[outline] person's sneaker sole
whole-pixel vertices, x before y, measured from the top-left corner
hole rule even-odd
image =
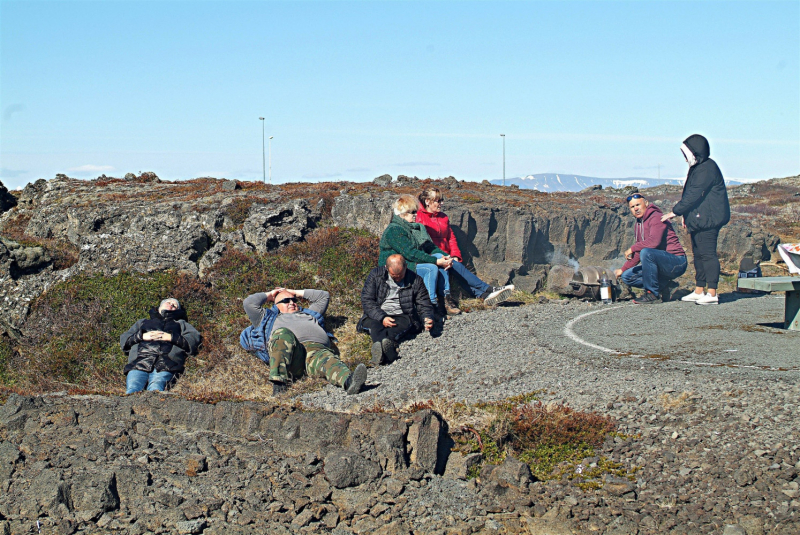
[[[359,364],[354,371],[351,376],[351,383],[347,389],[345,390],[348,395],[358,394],[366,381],[367,375],[367,367],[363,364]]]
[[[506,300],[510,297],[512,293],[512,289],[505,289],[496,295],[488,297],[484,302],[486,306],[494,306]]]
[[[390,339],[386,338],[381,341],[383,353],[386,357],[386,362],[391,363],[397,359],[397,354],[395,345]]]
[[[371,349],[371,356],[372,354],[371,363],[372,365],[377,366],[383,364],[384,350],[383,352],[382,342],[378,341],[373,343]]]
[[[718,305],[719,303],[718,298],[717,298],[713,300],[697,300],[694,304],[701,305]]]

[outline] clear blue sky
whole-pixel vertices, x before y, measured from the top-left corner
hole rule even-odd
[[[166,180],[210,176],[259,180],[262,173],[262,126],[258,116],[265,116],[266,136],[272,135],[273,178],[277,181],[364,180],[385,173],[481,180],[502,177],[501,133],[506,134],[507,177],[554,171],[602,177],[656,176],[659,163],[662,177],[684,177],[687,169],[678,147],[692,132],[705,134],[726,178],[769,178],[800,173],[800,2],[437,2],[163,2],[159,1],[49,2],[0,0],[0,178],[10,188],[60,173],[83,178],[152,170]]]

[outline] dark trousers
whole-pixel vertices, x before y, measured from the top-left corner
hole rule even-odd
[[[396,326],[387,328],[380,322],[375,321],[370,318],[365,318],[362,323],[362,328],[369,333],[373,342],[378,342],[386,338],[388,338],[396,342],[400,342],[402,338],[411,332],[413,328],[410,316],[406,315],[390,316],[395,320]]]
[[[707,285],[709,289],[717,289],[720,272],[720,265],[717,253],[717,242],[720,228],[712,228],[693,232],[690,234],[692,247],[694,258],[694,265],[696,273],[696,287],[703,287]]]

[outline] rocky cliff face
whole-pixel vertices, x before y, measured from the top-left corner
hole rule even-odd
[[[443,186],[448,201],[445,208],[467,263],[471,263],[482,277],[499,284],[513,282],[523,290],[534,291],[539,287],[544,270],[550,265],[563,263],[620,267],[624,261],[621,253],[634,242],[633,229],[634,220],[623,201],[628,192],[595,190],[574,194],[565,193],[547,194],[487,187],[483,185],[446,182]],[[353,194],[345,193],[337,197],[331,214],[336,225],[362,228],[379,235],[388,224],[392,216],[391,203],[398,197],[394,191],[372,191]],[[769,259],[779,240],[766,229],[745,220],[734,219],[720,234],[719,251],[723,262],[735,267],[746,254],[756,261]],[[652,191],[655,202],[667,211],[680,195],[681,188],[677,186],[663,186]],[[681,241],[690,254],[690,239],[686,232],[678,228]]]
[[[229,248],[266,252],[300,240],[330,212],[330,219],[335,225],[362,228],[379,236],[391,218],[391,204],[399,193],[417,193],[426,182],[404,176],[393,182],[387,175],[373,184],[336,183],[274,186],[208,179],[174,183],[162,182],[152,173],[118,179],[102,177],[94,181],[78,181],[62,175],[51,181],[40,180],[27,186],[14,207],[0,215],[0,232],[5,238],[0,246],[0,317],[6,326],[20,327],[28,311],[28,304],[56,281],[81,273],[149,272],[172,269],[200,276]],[[633,241],[633,220],[624,204],[625,192],[596,190],[579,193],[543,193],[458,181],[450,177],[435,183],[446,193],[446,209],[466,259],[486,281],[502,284],[513,282],[522,290],[533,291],[540,287],[548,265],[571,262],[598,265],[621,264],[621,254]],[[768,230],[740,217],[727,226],[721,234],[720,251],[724,261],[735,265],[746,254],[757,260],[768,259],[778,240]],[[655,201],[668,208],[681,188],[665,186],[652,190]],[[58,249],[70,249],[74,261],[59,261]],[[39,241],[51,244],[42,250]]]
[[[38,520],[45,529],[65,533],[98,529],[136,533],[220,533],[253,523],[252,528],[269,524],[282,533],[313,523],[326,532],[362,513],[362,502],[371,502],[367,509],[383,502],[382,512],[399,502],[407,484],[416,487],[425,474],[443,473],[450,453],[446,425],[430,410],[404,415],[307,412],[260,404],[222,402],[214,405],[192,402],[168,395],[149,393],[130,397],[75,396],[11,397],[0,409],[0,523],[4,533],[23,533]]]

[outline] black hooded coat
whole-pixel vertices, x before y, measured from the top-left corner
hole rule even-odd
[[[185,365],[185,361],[188,356],[196,353],[200,342],[200,335],[196,329],[186,321],[186,311],[182,308],[173,311],[165,310],[161,312],[156,308],[152,308],[149,312],[150,318],[138,321],[127,331],[120,336],[121,349],[128,355],[128,362],[124,369],[125,374],[132,370],[138,370],[147,372],[158,371],[167,371],[177,374],[183,372]],[[161,331],[171,334],[172,338],[171,342],[161,341],[145,341],[142,336],[149,331]]]
[[[710,158],[710,148],[707,139],[700,135],[696,134],[687,138],[684,143],[693,153],[697,161],[689,170],[684,186],[681,200],[673,207],[672,212],[679,216],[683,216],[686,227],[691,232],[716,228],[720,228],[730,221],[730,208],[726,188],[722,174],[716,162]]]

